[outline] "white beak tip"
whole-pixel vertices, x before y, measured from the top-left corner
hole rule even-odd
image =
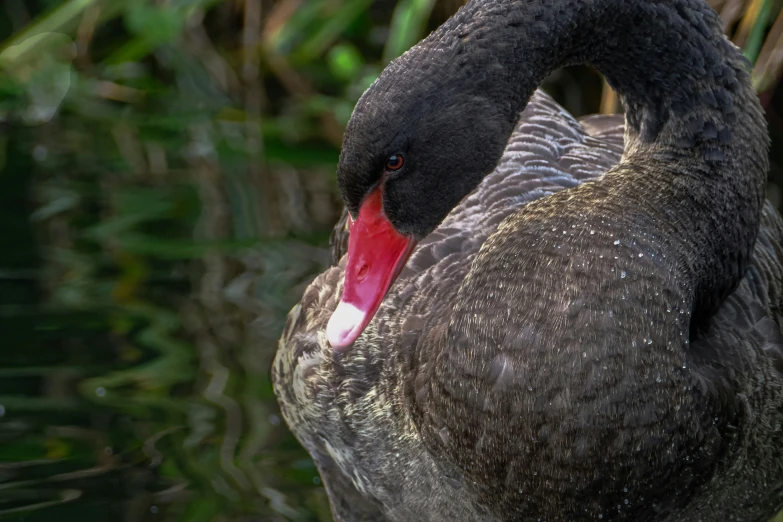
[[[331,346],[336,350],[340,351],[350,346],[361,334],[364,324],[366,313],[349,303],[340,301],[337,307],[333,313],[327,325],[326,332],[327,338]]]

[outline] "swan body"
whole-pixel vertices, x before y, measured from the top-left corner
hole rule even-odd
[[[718,520],[765,521],[783,505],[783,221],[763,196],[767,143],[763,119],[740,54],[721,36],[713,13],[699,0],[641,2],[473,0],[447,24],[391,66],[360,101],[347,131],[339,173],[342,192],[354,220],[347,255],[313,282],[289,316],[273,366],[275,392],[286,422],[313,458],[325,484],[336,521],[658,520],[663,521]],[[595,62],[624,97],[626,117],[593,117],[577,122],[545,95],[532,89],[552,67],[577,61]],[[384,228],[417,246],[402,256],[392,289],[380,285],[377,309],[362,309],[366,269],[359,238],[370,237],[364,222],[372,193]],[[376,166],[389,154],[404,155],[407,165],[401,175]],[[370,319],[341,316],[345,302]],[[643,44],[663,37],[662,55]],[[621,42],[624,23],[636,39]],[[467,69],[482,57],[480,70]]]

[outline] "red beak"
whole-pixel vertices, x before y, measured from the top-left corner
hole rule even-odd
[[[359,337],[378,309],[389,289],[406,263],[416,244],[415,239],[400,234],[382,212],[381,191],[379,187],[369,194],[362,205],[357,220],[351,224],[343,294],[341,300],[330,319],[326,331],[328,339],[333,348],[340,350],[349,346]]]

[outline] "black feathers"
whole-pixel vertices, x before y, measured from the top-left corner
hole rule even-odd
[[[290,316],[273,368],[275,388],[286,421],[320,466],[337,520],[443,521],[556,520],[766,520],[783,501],[783,334],[783,222],[764,199],[768,145],[763,117],[741,53],[722,36],[716,15],[700,0],[473,0],[448,22],[388,68],[360,100],[347,130],[338,175],[347,208],[355,214],[369,190],[381,185],[385,213],[398,231],[423,239],[366,331],[346,353],[335,356],[322,331],[341,294],[342,264],[315,280]],[[555,67],[584,61],[597,65],[623,97],[626,108],[625,144],[618,118],[588,118],[581,126],[543,95],[533,94],[538,81]],[[405,155],[405,170],[398,176],[383,178],[385,160],[392,154]],[[345,234],[341,227],[333,241],[339,258]]]

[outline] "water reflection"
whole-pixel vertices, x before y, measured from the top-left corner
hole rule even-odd
[[[256,514],[259,520],[328,520],[325,500],[318,486],[316,469],[283,427],[276,412],[266,368],[270,350],[253,350],[206,333],[190,345],[173,337],[182,328],[173,312],[153,306],[125,307],[122,328],[128,337],[117,336],[118,310],[78,314],[42,312],[3,310],[3,332],[19,350],[2,350],[0,376],[2,413],[0,436],[0,517],[17,515],[24,520],[52,520],[54,516],[86,520],[145,520],[170,514],[176,520],[212,520],[211,514]],[[182,303],[192,316],[182,319],[203,325],[206,320],[195,303]]]
[[[0,519],[35,521],[173,520],[192,521],[227,520],[331,520],[328,505],[312,462],[281,423],[269,380],[269,366],[285,314],[301,292],[302,286],[329,261],[324,245],[327,233],[308,240],[287,239],[247,248],[205,250],[183,258],[120,252],[114,257],[101,248],[128,233],[116,227],[96,244],[58,249],[57,242],[77,242],[86,232],[125,219],[122,215],[79,224],[72,215],[48,221],[45,228],[28,219],[37,202],[31,200],[31,178],[17,175],[30,158],[12,153],[1,176],[8,180],[0,209],[8,229],[3,241],[15,248],[0,248],[0,330],[4,345],[0,353]],[[176,201],[148,221],[155,229],[174,220]],[[95,216],[123,194],[95,198]],[[147,192],[142,211],[156,204]],[[126,202],[139,198],[132,192]]]

